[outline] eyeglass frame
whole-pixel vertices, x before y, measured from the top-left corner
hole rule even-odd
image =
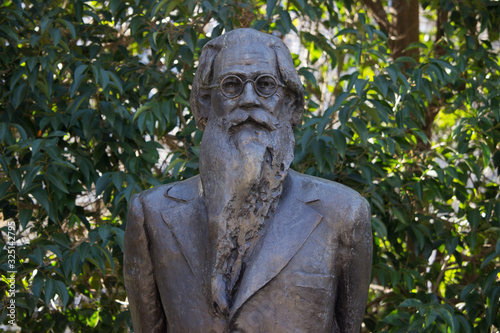
[[[259,96],[263,98],[268,98],[274,95],[279,87],[286,88],[286,85],[282,84],[278,80],[274,75],[270,74],[262,74],[254,79],[248,79],[244,81],[237,75],[232,74],[228,74],[223,77],[218,84],[212,85],[204,88],[209,89],[218,87],[223,95],[227,98],[234,99],[240,96],[243,92],[247,83],[250,82],[252,83],[254,90],[257,94]],[[240,93],[232,97],[227,95],[222,88],[222,84],[228,77],[236,77],[242,84],[242,88]],[[272,78],[276,83],[276,88],[272,94],[266,95],[262,95],[256,87],[256,81],[264,76]]]

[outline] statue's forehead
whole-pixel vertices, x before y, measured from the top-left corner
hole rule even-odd
[[[220,77],[229,74],[239,74],[251,77],[262,73],[271,74],[276,74],[277,70],[276,57],[275,52],[269,47],[263,44],[255,43],[242,45],[235,44],[223,49],[218,55],[215,61],[215,76]]]

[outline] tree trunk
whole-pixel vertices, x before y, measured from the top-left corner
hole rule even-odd
[[[390,34],[391,42],[391,52],[394,59],[396,59],[402,56],[408,56],[412,57],[418,62],[418,49],[406,51],[405,50],[410,44],[419,42],[419,4],[418,0],[393,0],[390,12],[392,16],[392,21]]]

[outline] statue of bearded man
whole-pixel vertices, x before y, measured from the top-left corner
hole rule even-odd
[[[304,92],[289,51],[279,38],[250,29],[239,29],[220,36],[205,45],[194,80],[190,102],[198,127],[204,131],[200,153],[200,175],[181,182],[159,186],[134,196],[130,204],[125,238],[124,276],[135,332],[358,332],[365,310],[371,270],[372,242],[369,205],[357,192],[337,183],[301,174],[289,169],[293,156],[294,142],[293,129],[300,120],[304,106]]]

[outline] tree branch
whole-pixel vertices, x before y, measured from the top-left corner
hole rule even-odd
[[[380,0],[362,0],[366,7],[368,7],[371,11],[380,28],[384,31],[389,35],[390,35],[390,25],[387,14]]]
[[[395,294],[393,293],[395,292],[391,291],[390,292],[382,294],[376,298],[372,301],[368,303],[367,308],[368,309],[369,309],[378,304],[387,298]]]

